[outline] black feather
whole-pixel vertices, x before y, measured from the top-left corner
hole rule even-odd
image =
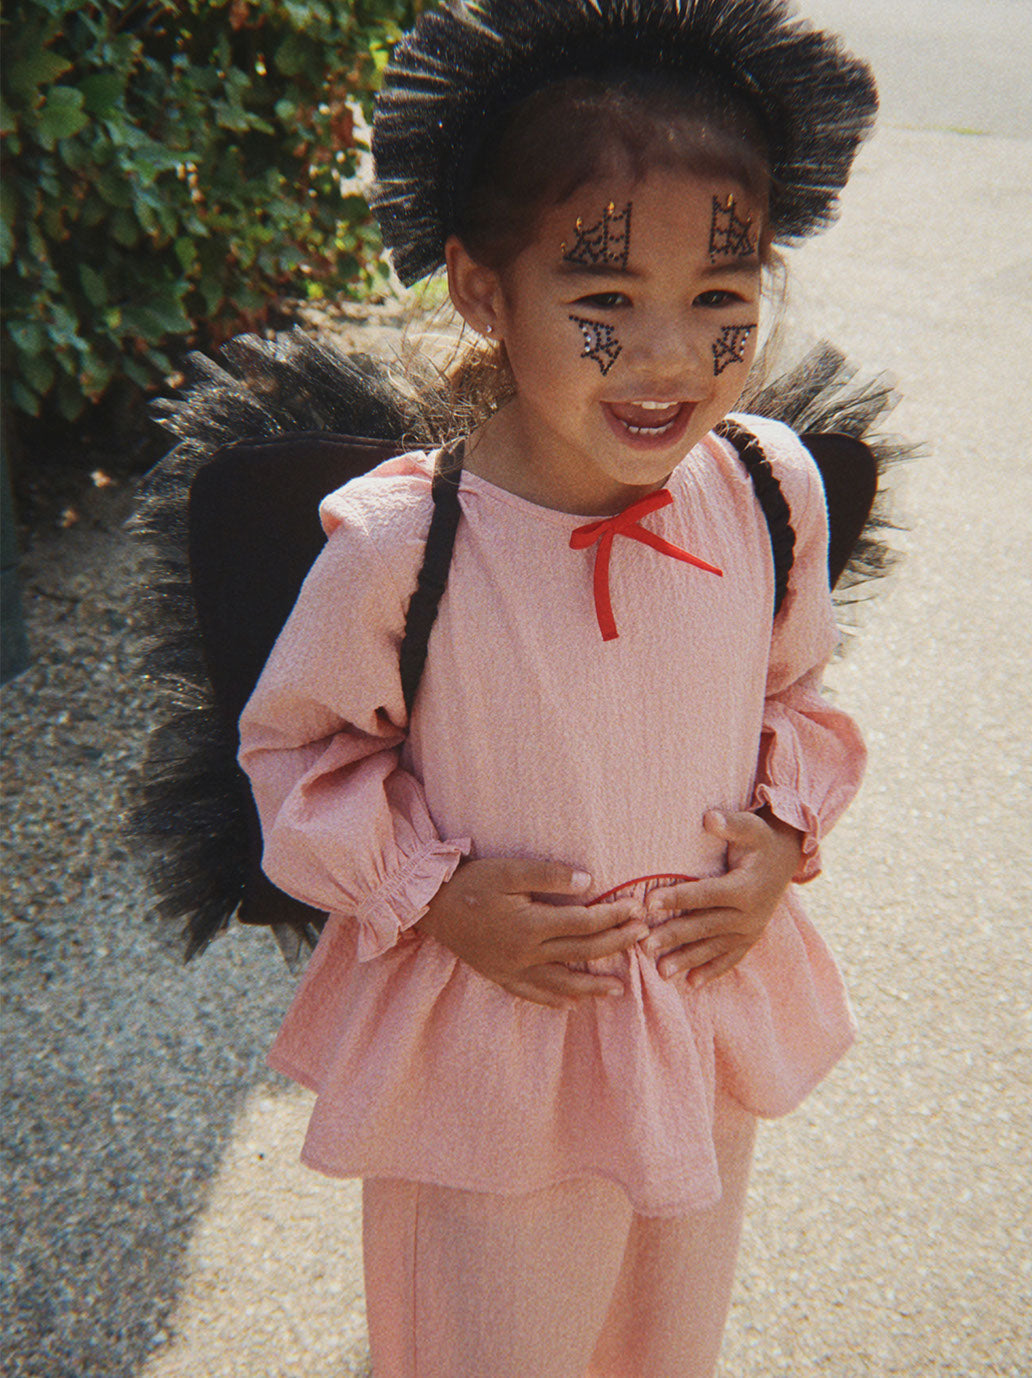
[[[140,791],[129,818],[129,828],[143,847],[160,914],[184,924],[188,959],[224,930],[240,906],[248,870],[247,783],[236,765],[237,729],[218,712],[209,682],[190,582],[188,498],[194,475],[222,447],[255,438],[323,430],[388,439],[439,433],[443,409],[441,376],[415,359],[406,360],[404,378],[389,365],[361,356],[346,357],[326,343],[296,331],[267,341],[244,335],[224,346],[227,369],[200,355],[191,356],[192,380],[183,397],[157,404],[163,422],[178,438],[178,445],[147,475],[131,525],[150,550],[150,578],[141,587],[139,624],[147,628],[141,651],[144,669],[161,689],[160,720],[150,736]],[[874,451],[881,472],[915,452],[915,447],[880,435],[877,429],[896,399],[884,380],[860,382],[839,351],[824,343],[787,374],[743,399],[742,409],[783,421],[798,431],[838,431],[865,441]],[[880,498],[836,596],[840,606],[851,590],[887,572],[895,557],[885,537],[894,527]],[[318,921],[299,920],[271,926],[289,963],[318,939]]]
[[[900,400],[892,384],[885,377],[863,379],[838,348],[822,341],[796,366],[759,390],[747,391],[740,404],[741,409],[782,421],[798,433],[841,433],[864,442],[873,453],[878,473],[878,488],[874,506],[832,595],[844,630],[851,620],[850,606],[862,598],[861,588],[891,571],[900,555],[890,544],[890,533],[900,529],[890,514],[892,495],[889,477],[896,465],[920,455],[922,447],[881,431],[882,424]]]
[[[372,145],[377,177],[371,202],[400,279],[409,285],[438,268],[463,195],[462,176],[472,163],[472,150],[500,113],[543,86],[566,77],[622,68],[671,73],[689,85],[698,73],[714,76],[759,109],[771,146],[771,219],[777,243],[791,244],[828,226],[836,216],[838,195],[848,178],[856,152],[873,125],[878,103],[874,79],[867,65],[844,51],[838,41],[793,14],[787,0],[478,0],[474,3],[453,2],[425,13],[393,52],[377,102]]]
[[[200,638],[190,578],[188,500],[193,476],[220,449],[239,440],[320,429],[383,438],[399,437],[419,426],[418,410],[382,363],[363,356],[348,356],[298,330],[271,340],[240,336],[223,347],[228,369],[197,353],[189,356],[190,381],[183,397],[163,400],[154,406],[160,422],[180,441],[144,479],[130,527],[148,546],[148,575],[141,587],[137,622],[143,629],[139,649],[142,670],[159,689],[159,722],[149,738],[141,785],[127,819],[128,831],[142,843],[159,914],[185,923],[187,958],[200,951],[226,927],[241,903],[247,869],[246,784],[234,760],[238,742],[235,722],[226,722],[215,704]],[[308,925],[299,933],[289,925],[276,933],[288,961],[297,958],[300,937],[312,945],[317,935]],[[429,396],[435,377],[431,371],[422,379]]]

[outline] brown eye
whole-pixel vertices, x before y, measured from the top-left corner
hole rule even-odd
[[[714,289],[699,295],[695,300],[694,305],[712,309],[718,309],[739,304],[745,300],[742,296],[734,292],[722,289]]]
[[[615,292],[594,294],[578,299],[575,304],[589,309],[604,310],[611,310],[628,303],[628,299],[623,293]]]

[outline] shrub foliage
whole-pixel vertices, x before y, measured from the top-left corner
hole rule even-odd
[[[3,8],[4,65],[0,131],[4,155],[0,225],[6,384],[14,405],[36,416],[46,401],[70,421],[120,376],[146,388],[174,369],[168,353],[202,324],[214,339],[260,322],[270,296],[288,290],[295,295],[369,291],[386,277],[378,235],[362,196],[345,185],[364,151],[362,128],[391,45],[421,7],[418,0],[41,0],[14,0]]]

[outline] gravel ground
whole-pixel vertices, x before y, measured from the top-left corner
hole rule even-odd
[[[802,332],[811,318],[864,363],[894,368],[908,396],[898,423],[933,449],[909,480],[906,570],[870,612],[857,647],[832,673],[833,688],[866,727],[873,757],[866,790],[827,848],[828,873],[809,890],[810,909],[842,956],[862,1024],[861,1045],[799,1112],[763,1131],[724,1366],[725,1378],[1030,1378],[1031,1242],[1027,1182],[1029,1119],[1029,665],[1032,614],[1027,561],[1032,493],[1026,397],[1032,287],[1019,224],[1030,222],[1032,166],[1027,142],[890,130],[872,144],[851,186],[843,225],[799,256],[794,314]],[[307,1099],[264,1071],[262,1057],[293,985],[268,938],[239,929],[185,971],[159,932],[118,824],[153,709],[128,650],[136,553],[120,527],[128,496],[122,487],[93,493],[73,530],[38,534],[24,568],[34,665],[5,691],[4,1117],[7,1206],[3,1255],[4,1372],[14,1378],[324,1378],[365,1372],[356,1191],[298,1170],[295,1160]],[[919,257],[912,215],[922,211]]]
[[[37,540],[23,569],[34,665],[4,691],[5,890],[4,925],[3,1089],[7,1207],[3,1256],[5,1374],[39,1378],[135,1375],[149,1349],[163,1342],[188,1240],[232,1130],[237,1104],[263,1077],[262,1052],[289,992],[290,980],[265,935],[243,932],[186,970],[148,914],[144,888],[118,828],[124,794],[134,778],[152,706],[129,653],[131,588],[138,553],[120,527],[125,495],[108,491],[78,528]]]

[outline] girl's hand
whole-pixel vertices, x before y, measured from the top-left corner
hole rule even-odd
[[[737,964],[761,935],[797,869],[802,855],[801,834],[765,809],[757,813],[745,812],[725,814],[711,810],[704,818],[705,828],[728,842],[728,872],[722,876],[654,890],[646,899],[650,915],[676,915],[653,928],[643,950],[656,958],[659,972],[665,979],[688,971],[688,984],[696,988],[720,976]]]
[[[648,935],[643,903],[627,899],[594,906],[549,904],[537,900],[538,895],[581,894],[590,884],[590,878],[562,864],[514,859],[488,859],[465,862],[441,888],[414,929],[435,938],[468,965],[512,994],[560,1010],[587,998],[624,993],[618,977],[570,970],[565,963],[581,963],[623,952]]]

